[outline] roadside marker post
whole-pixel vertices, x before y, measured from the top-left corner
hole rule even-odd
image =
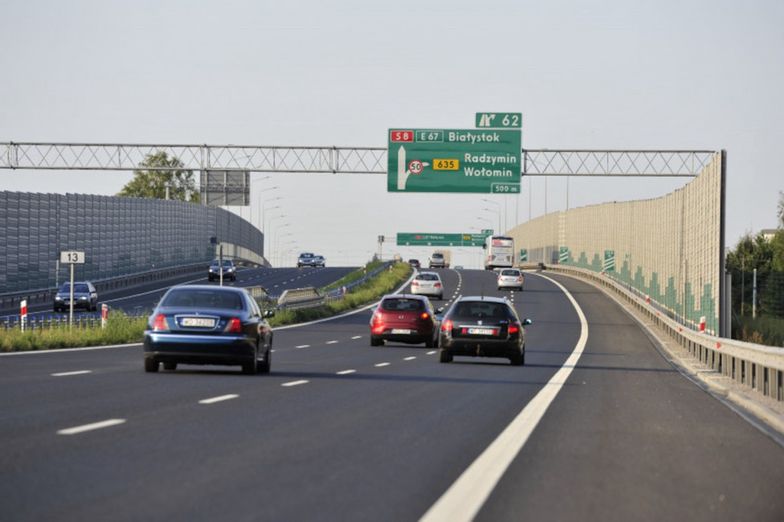
[[[27,300],[25,299],[20,302],[20,323],[21,331],[23,332],[25,331],[28,317],[28,313]]]
[[[102,329],[105,329],[107,325],[108,321],[109,307],[105,302],[101,306],[101,325]]]
[[[60,263],[70,264],[70,275],[69,298],[70,305],[69,306],[69,329],[72,328],[73,322],[74,294],[74,264],[85,264],[85,255],[83,251],[60,251]]]

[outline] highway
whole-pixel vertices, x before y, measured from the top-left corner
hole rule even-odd
[[[306,268],[239,268],[236,281],[225,280],[224,285],[242,287],[263,286],[272,295],[279,295],[287,289],[311,286],[318,288],[328,285],[353,271],[357,267],[329,267],[316,269]],[[100,303],[107,303],[111,309],[121,310],[130,314],[140,314],[150,311],[167,290],[175,284],[220,284],[216,281],[208,282],[206,264],[204,274],[196,275],[192,274],[166,281],[158,281],[130,288],[114,290],[110,292],[99,292],[99,312],[86,312],[82,310],[75,310],[75,314],[100,317]],[[30,307],[29,317],[38,319],[51,318],[67,318],[68,314],[53,312],[52,305]],[[6,315],[0,316],[0,321],[12,318],[18,321],[18,313],[12,316]]]
[[[504,295],[512,297],[522,319],[528,317],[526,366],[513,368],[506,360],[458,358],[451,364],[438,364],[437,353],[420,345],[368,346],[369,310],[304,326],[275,329],[271,375],[245,376],[233,367],[181,366],[176,372],[143,373],[141,346],[0,356],[0,520],[413,520],[459,520],[474,517],[478,520],[691,520],[742,520],[771,521],[784,519],[784,447],[678,372],[626,311],[593,286],[563,276],[529,273],[524,293],[497,292],[493,273],[475,270],[441,270],[447,305],[456,295]],[[511,425],[526,435],[488,459],[485,451]],[[304,286],[281,273],[280,281]]]

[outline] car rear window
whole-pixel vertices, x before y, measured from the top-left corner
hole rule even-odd
[[[435,258],[443,258],[443,254],[434,253],[432,257]]]
[[[169,292],[161,303],[162,306],[173,307],[196,308],[209,308],[233,310],[244,310],[243,300],[238,293],[230,291],[224,291],[209,289],[177,289]]]
[[[416,276],[415,280],[432,281],[439,281],[439,277],[435,274],[431,274],[425,273],[424,274],[420,274]]]
[[[481,319],[486,318],[495,318],[502,319],[511,317],[508,306],[504,304],[498,303],[475,301],[464,301],[456,304],[455,307],[454,315],[465,318]]]
[[[381,304],[381,309],[389,311],[417,311],[424,310],[424,303],[420,300],[416,299],[398,298],[393,298],[391,299],[384,299]]]
[[[501,271],[501,275],[508,276],[519,276],[520,274],[521,273],[517,270],[508,269]]]

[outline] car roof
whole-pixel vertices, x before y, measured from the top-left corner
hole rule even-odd
[[[428,301],[428,298],[426,296],[411,294],[387,294],[382,299],[404,298],[408,299],[412,299],[424,301]]]
[[[438,272],[430,271],[421,271],[417,273],[417,277],[423,275],[434,275],[440,279],[440,276]]]
[[[203,284],[199,285],[182,284],[171,287],[169,290],[180,289],[210,290],[214,291],[222,292],[230,292],[244,294],[248,293],[245,288],[239,287],[220,286]]]
[[[470,301],[480,301],[496,303],[509,304],[508,300],[502,297],[484,296],[464,296],[459,298],[457,302]]]

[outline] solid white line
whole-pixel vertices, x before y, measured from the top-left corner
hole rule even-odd
[[[228,394],[226,395],[218,396],[211,398],[200,400],[198,404],[212,404],[228,400],[234,399],[240,396],[236,394]]]
[[[337,375],[346,375],[351,374],[356,372],[356,370],[354,369],[347,369],[349,370],[345,370],[336,372]]]
[[[383,367],[388,366],[391,364],[388,362],[383,362],[381,363],[375,364],[375,367]]]
[[[353,340],[354,340],[362,338],[362,336],[361,335],[357,335],[350,338]]]
[[[61,372],[59,373],[52,373],[51,376],[55,377],[72,376],[76,375],[89,374],[93,372],[90,370],[82,370],[80,371]]]
[[[308,380],[296,380],[298,381],[293,381],[281,384],[281,386],[286,387],[290,387],[305,384],[309,382]]]
[[[309,343],[304,345],[300,345],[294,347],[297,349],[301,349],[310,347]]]
[[[437,353],[437,351],[433,350],[435,351],[431,351],[427,352],[427,355],[433,355]]]
[[[41,354],[48,354],[68,352],[75,352],[97,350],[120,348],[125,348],[142,346],[142,343],[132,343],[128,344],[108,345],[76,348],[60,348],[48,350],[42,350],[24,351],[0,353],[0,357],[9,356],[13,356]]]
[[[416,359],[416,357],[414,356],[410,356],[405,358],[404,357],[404,361],[410,361]]]
[[[523,447],[566,381],[582,355],[588,338],[588,325],[582,310],[570,292],[559,283],[546,276],[538,275],[554,284],[564,292],[577,313],[581,326],[581,333],[573,351],[562,366],[508,426],[462,474],[423,516],[420,520],[426,522],[447,520],[452,521],[466,521],[473,520],[509,466]]]
[[[331,341],[327,341],[326,344],[335,344],[339,342],[336,340],[329,340]]]
[[[56,434],[65,435],[72,435],[94,430],[113,426],[125,423],[126,419],[109,419],[107,420],[93,423],[70,428],[58,430]]]

